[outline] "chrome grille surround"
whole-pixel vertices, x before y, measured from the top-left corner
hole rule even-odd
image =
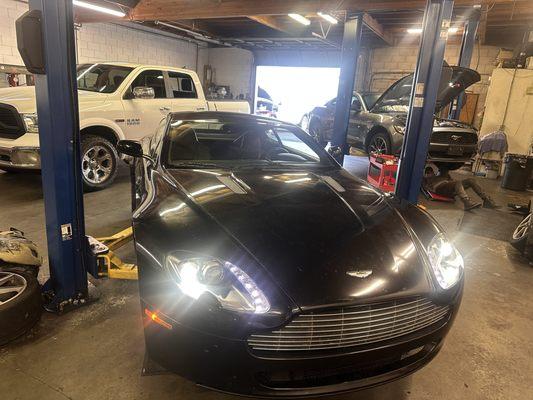
[[[303,313],[297,316],[287,325],[275,331],[249,335],[247,342],[252,352],[273,352],[285,354],[289,352],[303,352],[337,350],[376,343],[404,336],[429,327],[448,319],[451,307],[437,305],[425,298],[419,297],[365,305],[347,306],[340,308]]]

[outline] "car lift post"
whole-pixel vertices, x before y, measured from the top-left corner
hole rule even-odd
[[[458,62],[458,66],[468,68],[470,68],[472,57],[476,39],[476,35],[479,24],[481,13],[480,6],[472,9],[464,28]],[[452,103],[449,114],[449,118],[459,120],[461,110],[463,105],[464,93],[461,92],[454,103]]]
[[[418,199],[428,152],[430,139],[433,128],[436,101],[441,79],[445,47],[453,9],[453,0],[428,0],[425,9],[422,33],[417,63],[414,75],[405,134],[399,164],[395,193],[400,200],[416,204]]]
[[[347,15],[344,27],[341,55],[341,65],[338,88],[333,127],[333,132],[330,152],[342,166],[342,164],[347,146],[346,141],[351,109],[351,105],[353,93],[362,33],[363,17],[362,13]]]
[[[29,71],[35,73],[36,97],[38,116],[43,192],[44,198],[50,277],[42,290],[50,297],[45,309],[59,313],[68,309],[86,304],[89,299],[87,278],[88,248],[85,232],[82,183],[81,177],[79,121],[77,91],[75,43],[72,4],[72,0],[29,0],[30,10],[17,20],[17,36],[19,51]]]

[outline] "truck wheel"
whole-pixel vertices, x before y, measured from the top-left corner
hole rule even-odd
[[[367,152],[370,156],[371,153],[384,154],[391,154],[392,150],[390,140],[387,134],[379,132],[373,135],[370,139],[367,146]]]
[[[113,183],[117,173],[117,165],[118,155],[113,144],[106,139],[98,136],[90,135],[86,135],[82,137],[81,147],[82,169],[84,191],[95,191],[104,189]]]
[[[42,313],[42,300],[40,287],[36,278],[32,273],[19,269],[2,268],[0,271],[0,327],[0,346],[5,344],[13,340],[22,335],[32,328],[38,321]]]

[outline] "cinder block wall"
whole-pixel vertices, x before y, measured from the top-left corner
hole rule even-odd
[[[370,72],[367,76],[366,89],[371,91],[382,92],[398,79],[407,74],[413,72],[416,65],[418,50],[418,45],[410,45],[408,46],[397,46],[374,49],[370,57]],[[477,114],[482,110],[484,106],[490,78],[492,71],[496,66],[496,58],[499,51],[499,47],[491,46],[477,46],[474,50],[471,63],[470,68],[477,70],[481,75],[481,81],[467,89],[479,95],[476,113]],[[446,47],[445,60],[451,65],[457,65],[460,46],[451,44]],[[479,118],[476,116],[475,124],[479,122]]]
[[[114,24],[84,24],[76,30],[78,63],[101,61],[118,61],[164,65],[179,67],[184,67],[195,70],[197,61],[197,48],[196,44],[151,33],[145,32]],[[0,64],[6,64],[22,66],[23,62],[17,49],[15,26],[15,20],[28,9],[28,4],[12,0],[0,0]]]

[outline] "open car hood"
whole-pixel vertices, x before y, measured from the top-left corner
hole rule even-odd
[[[445,63],[443,66],[439,88],[436,102],[435,111],[438,112],[444,108],[463,91],[470,86],[478,82],[481,78],[479,73],[471,69],[457,66],[450,66]],[[389,87],[378,100],[372,108],[372,111],[377,113],[386,112],[407,112],[411,95],[413,80],[413,73],[402,78]]]

